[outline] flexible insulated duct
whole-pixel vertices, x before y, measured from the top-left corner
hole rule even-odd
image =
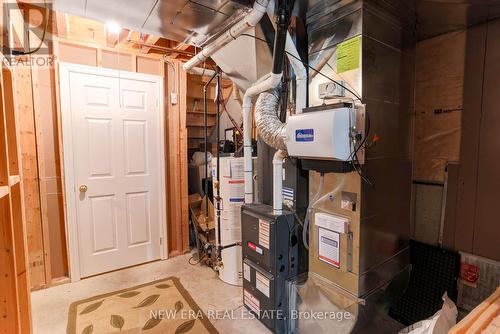
[[[279,105],[279,96],[276,91],[269,93],[268,90],[275,89],[281,81],[284,57],[286,45],[291,43],[291,38],[288,38],[288,26],[290,22],[290,14],[293,7],[294,0],[280,0],[278,10],[273,58],[273,69],[267,78],[262,82],[255,84],[246,91],[243,101],[244,143],[245,177],[245,203],[249,204],[253,203],[253,171],[251,137],[252,111],[252,98],[260,94],[257,104],[256,110],[258,110],[256,118],[256,122],[262,136],[268,145],[279,149],[273,160],[273,169],[274,173],[273,184],[274,214],[282,214],[282,171],[283,161],[286,155],[285,132],[285,126],[279,119],[277,115],[277,109]]]
[[[280,98],[278,89],[272,89],[268,91],[261,93],[258,98],[255,107],[255,122],[260,136],[266,144],[274,148],[285,151],[287,147],[285,142],[286,134],[285,123],[282,123],[278,116],[278,111],[280,102]]]

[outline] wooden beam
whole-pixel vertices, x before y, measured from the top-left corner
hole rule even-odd
[[[106,27],[106,38],[107,42],[106,44],[108,48],[116,48],[120,45],[126,40],[130,33],[130,30],[126,29],[122,29],[118,34],[114,33],[110,33]]]
[[[30,283],[27,266],[27,246],[25,224],[23,209],[24,204],[21,183],[17,181],[19,170],[19,155],[17,135],[17,123],[15,113],[11,69],[6,66],[2,66],[0,85],[0,170],[0,185],[8,179],[8,186],[1,186],[2,191],[6,189],[5,196],[0,196],[0,313],[0,333],[32,333],[31,321]],[[7,170],[7,175],[1,172]]]
[[[50,81],[51,69],[37,67],[33,67],[31,72],[33,89],[33,107],[35,128],[37,157],[39,176],[39,187],[40,209],[42,229],[42,236],[45,259],[45,278],[46,286],[50,286],[52,279],[52,264],[51,257],[52,251],[50,245],[50,227],[49,225],[50,209],[48,201],[48,195],[50,191],[48,188],[47,175],[49,170],[55,172],[56,166],[59,161],[55,158],[56,152],[53,152],[53,147],[52,143],[54,130],[46,126],[45,122],[52,124],[50,121],[52,118],[54,98],[51,89]],[[64,257],[65,254],[58,252],[59,257]]]
[[[13,74],[14,80],[14,95],[15,107],[19,124],[19,136],[21,155],[22,176],[24,191],[25,213],[28,237],[29,261],[30,275],[33,289],[42,288],[46,286],[45,265],[45,257],[41,216],[41,207],[40,203],[36,138],[30,68],[26,66],[17,66],[14,70]]]
[[[17,291],[16,272],[15,252],[11,219],[11,214],[9,198],[10,190],[8,186],[8,168],[9,162],[7,149],[6,126],[4,122],[4,114],[7,110],[3,102],[0,111],[0,287],[0,320],[0,333],[15,333],[20,330],[19,319]]]
[[[68,14],[59,12],[54,13],[56,16],[54,34],[62,38],[66,38],[69,30],[69,25]]]
[[[12,2],[10,2],[12,6],[17,6],[18,10],[12,10],[8,13],[9,17],[9,37],[8,42],[11,48],[20,49],[27,49],[29,46],[24,44],[27,39],[28,38],[24,35],[28,33],[24,30],[24,20],[23,15],[19,7]]]
[[[179,42],[172,48],[182,51],[186,51],[191,45],[185,43]],[[181,54],[179,53],[172,53],[169,57],[174,59],[178,57]],[[172,40],[171,43],[173,43]]]
[[[55,97],[56,119],[57,127],[56,131],[57,133],[56,138],[57,144],[55,148],[59,155],[55,158],[59,160],[59,174],[63,183],[65,179],[65,173],[63,161],[64,161],[63,139],[62,130],[62,124],[61,107],[60,103],[61,99],[59,77],[60,79],[58,62],[57,60],[54,69],[54,84],[52,88]],[[61,185],[61,197],[59,203],[61,206],[61,231],[65,232],[65,219],[67,212],[66,197],[70,195],[65,193],[65,187]],[[69,277],[69,271],[70,261],[68,257],[69,249],[66,238],[60,242],[64,245],[64,250],[65,260],[63,261],[66,266],[64,269]],[[54,44],[54,55],[60,55],[60,43],[56,41]]]
[[[117,34],[118,33],[113,33],[106,29],[106,43],[107,47],[114,48],[115,48],[118,43],[120,38],[121,32]]]
[[[166,116],[168,137],[166,138],[167,142],[167,193],[171,195],[167,198],[168,204],[169,255],[183,253],[189,251],[189,228],[187,166],[187,150],[188,146],[186,122],[186,99],[187,79],[186,72],[182,70],[181,62],[177,61],[165,65],[166,79],[167,83],[165,92],[172,92],[178,95],[178,104],[171,104],[170,94],[166,94]]]
[[[479,305],[463,319],[459,323],[452,327],[448,334],[466,334],[474,325],[488,309],[491,306],[496,304],[498,307],[498,301],[500,301],[500,285],[494,293]]]
[[[180,167],[180,182],[181,190],[180,194],[181,198],[181,213],[182,235],[182,252],[185,253],[189,251],[189,212],[188,189],[188,138],[186,122],[187,122],[187,73],[183,70],[181,62],[177,62],[179,77],[179,86],[178,97],[180,112],[180,127],[179,131],[180,143],[179,142],[180,150],[180,158],[181,162]]]
[[[146,35],[148,36],[144,39],[144,43],[147,44],[152,45],[156,45],[156,44],[161,38],[157,36],[151,35]],[[145,53],[146,54],[150,52],[151,51],[151,47],[146,46],[142,46],[141,49],[141,53]]]

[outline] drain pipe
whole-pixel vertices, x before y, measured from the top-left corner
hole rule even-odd
[[[253,172],[252,149],[252,98],[265,91],[269,90],[278,86],[281,81],[282,77],[287,31],[290,21],[290,11],[294,1],[281,0],[277,17],[277,25],[274,44],[273,64],[272,71],[267,79],[247,89],[243,101],[244,143],[244,157],[245,179],[245,204],[253,204]]]
[[[281,121],[278,115],[278,111],[280,103],[279,91],[276,89],[262,93],[257,100],[255,110],[255,122],[262,140],[268,145],[277,149],[273,159],[273,210],[276,215],[281,215],[283,211],[283,197],[282,193],[283,173],[283,162],[287,155],[286,136],[286,124]]]
[[[258,23],[266,11],[269,1],[270,0],[255,0],[252,11],[247,14],[241,21],[237,23],[212,43],[207,46],[200,52],[183,65],[184,70],[188,70],[194,67],[198,64],[204,61],[227,44],[237,38],[243,33]]]
[[[278,150],[275,154],[273,160],[273,211],[275,215],[281,215],[283,212],[283,195],[282,191],[283,185],[283,168],[284,160],[287,155],[286,151]]]
[[[276,87],[281,83],[282,73],[276,74],[271,72],[267,79],[248,88],[243,99],[243,122],[244,144],[244,157],[245,201],[246,204],[253,204],[253,172],[252,149],[252,99],[261,93]]]

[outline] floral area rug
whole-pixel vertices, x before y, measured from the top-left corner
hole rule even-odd
[[[218,332],[175,276],[165,279],[127,289],[93,297],[88,299],[76,302],[70,306],[67,333],[72,334],[144,333],[149,334],[180,334],[184,333],[201,334],[218,334]]]

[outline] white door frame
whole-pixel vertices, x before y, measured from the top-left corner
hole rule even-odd
[[[77,215],[76,205],[78,192],[76,188],[74,163],[75,159],[73,151],[72,120],[70,98],[70,73],[80,73],[114,77],[115,78],[144,81],[156,84],[158,91],[158,131],[160,138],[158,153],[160,162],[160,187],[159,192],[161,205],[160,220],[160,232],[162,236],[162,243],[160,251],[161,260],[167,259],[168,255],[168,249],[166,205],[165,162],[165,116],[162,108],[164,105],[164,88],[163,77],[159,76],[82,65],[60,62],[59,65],[59,81],[61,106],[60,110],[61,116],[62,133],[63,155],[63,165],[66,213],[66,239],[68,252],[70,277],[72,282],[81,280],[80,266],[78,232]]]

